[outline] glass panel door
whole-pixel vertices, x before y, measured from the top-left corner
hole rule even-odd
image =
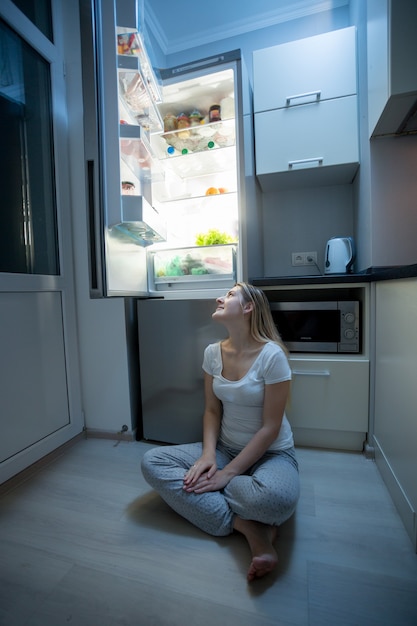
[[[32,22],[48,39],[53,40],[52,21],[51,0],[12,0],[13,2]]]
[[[55,189],[53,140],[51,123],[52,117],[50,71],[49,63],[0,19],[0,156],[0,187],[2,211],[0,234],[0,272],[52,275],[59,275]]]

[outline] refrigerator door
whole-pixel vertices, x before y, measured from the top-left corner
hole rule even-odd
[[[80,0],[83,55],[83,88],[85,119],[85,150],[87,179],[90,250],[90,292],[93,297],[125,295],[148,296],[146,246],[166,239],[166,227],[152,204],[151,185],[152,177],[160,175],[150,147],[149,136],[151,129],[161,128],[161,120],[155,104],[160,96],[158,85],[144,48],[140,33],[135,30],[136,24],[118,24],[118,19],[126,21],[126,12],[117,14],[117,4],[112,0]],[[120,4],[134,7],[134,1]],[[130,19],[136,19],[134,10]]]
[[[169,443],[185,443],[202,440],[202,420],[204,408],[204,377],[202,367],[204,349],[209,344],[225,338],[226,332],[223,326],[212,321],[211,316],[216,307],[214,298],[210,300],[167,301],[147,300],[138,300],[138,316],[143,437],[148,440]]]

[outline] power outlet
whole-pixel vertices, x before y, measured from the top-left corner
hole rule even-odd
[[[317,251],[311,252],[300,252],[292,253],[292,266],[316,266],[317,262]]]

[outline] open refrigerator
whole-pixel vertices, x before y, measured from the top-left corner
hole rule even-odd
[[[212,297],[213,292],[222,292],[247,275],[247,219],[244,200],[248,197],[244,158],[244,134],[252,131],[249,91],[240,51],[232,51],[169,69],[155,70],[148,56],[137,3],[129,0],[82,0],[83,81],[85,112],[85,144],[88,197],[90,253],[90,292],[93,297],[129,296],[183,299]]]
[[[140,3],[133,0],[80,0],[83,53],[83,92],[85,112],[85,145],[90,247],[90,297],[122,296],[132,303],[125,318],[130,355],[138,352],[130,369],[130,390],[140,389],[138,438],[177,443],[200,438],[202,410],[204,402],[202,362],[204,347],[223,335],[225,331],[211,320],[215,298],[239,281],[247,279],[249,265],[253,276],[261,275],[261,221],[256,213],[258,191],[254,174],[253,121],[249,83],[240,51],[233,51],[158,71],[152,66],[145,43],[146,35],[141,28]]]

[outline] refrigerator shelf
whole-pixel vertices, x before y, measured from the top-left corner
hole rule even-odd
[[[237,196],[237,190],[233,189],[217,194],[207,194],[203,192],[197,193],[184,192],[177,195],[169,194],[169,190],[166,190],[166,185],[161,185],[161,190],[155,187],[153,195],[154,199],[162,204],[169,202],[170,203],[182,202],[185,201],[192,200],[200,205],[205,202],[212,203],[224,202],[220,198],[228,198],[228,201]],[[213,186],[209,183],[206,183],[207,188]],[[209,208],[214,205],[208,205]]]
[[[181,156],[215,150],[221,148],[235,146],[236,141],[235,132],[235,120],[232,118],[227,120],[213,123],[196,125],[168,132],[164,132],[154,136],[159,138],[156,143],[157,154],[160,159],[170,159]]]
[[[174,173],[181,179],[193,178],[200,177],[211,174],[211,175],[228,172],[236,172],[236,151],[234,146],[231,147],[221,148],[195,153],[191,153],[161,160],[161,164],[165,171],[170,171]],[[151,138],[151,145],[157,155],[158,153],[153,138]]]

